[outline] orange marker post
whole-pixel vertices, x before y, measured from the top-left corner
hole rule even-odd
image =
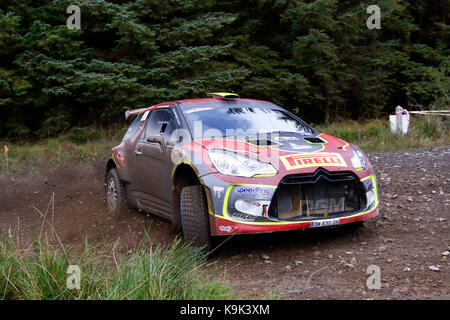
[[[8,152],[9,150],[7,146],[5,145],[4,144],[4,149],[6,161],[6,165],[7,173],[9,176],[9,172],[8,157]]]

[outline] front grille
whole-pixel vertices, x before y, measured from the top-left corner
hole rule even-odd
[[[281,184],[308,184],[315,183],[321,180],[325,180],[330,182],[349,181],[359,181],[357,177],[351,172],[329,172],[324,169],[320,168],[313,173],[297,175],[288,175],[282,179]]]
[[[269,210],[269,217],[281,220],[300,220],[330,218],[341,216],[358,211],[365,206],[365,199],[364,188],[358,178],[352,172],[329,172],[321,168],[312,174],[292,175],[286,176],[281,182],[274,195]]]

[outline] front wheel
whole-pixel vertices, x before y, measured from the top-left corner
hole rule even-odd
[[[106,179],[106,191],[105,189],[106,197],[106,203],[108,212],[118,214],[122,214],[128,212],[128,208],[126,192],[125,188],[118,175],[117,170],[113,168],[108,173]]]
[[[197,247],[203,247],[207,250],[212,249],[212,243],[210,234],[208,214],[206,198],[204,191],[201,185],[195,185],[193,186],[188,186],[183,188],[181,192],[180,204],[181,214],[181,219],[183,235],[185,241]]]

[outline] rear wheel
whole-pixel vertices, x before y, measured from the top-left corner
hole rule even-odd
[[[120,214],[125,213],[128,211],[127,197],[125,188],[123,184],[120,180],[116,169],[113,168],[108,172],[106,180],[106,202],[107,210],[112,213]]]
[[[181,218],[183,236],[185,241],[197,247],[204,247],[208,250],[212,248],[212,243],[210,234],[209,221],[206,198],[204,191],[201,185],[196,185],[192,186],[188,186],[183,188],[181,192],[180,202]]]

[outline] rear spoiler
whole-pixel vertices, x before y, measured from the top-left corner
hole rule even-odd
[[[138,109],[130,110],[125,111],[125,119],[128,119],[130,116],[138,114],[147,109],[149,108],[147,106],[146,108],[142,108]]]

